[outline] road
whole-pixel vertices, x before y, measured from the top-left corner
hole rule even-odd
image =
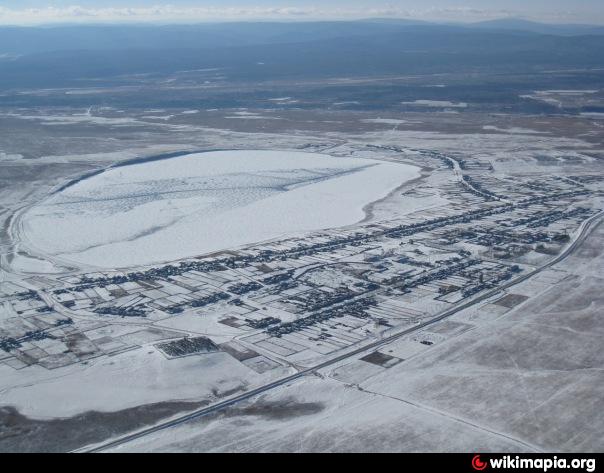
[[[484,293],[477,297],[465,303],[445,311],[429,320],[416,326],[363,346],[317,365],[303,370],[291,375],[212,405],[191,412],[159,424],[92,447],[84,447],[74,452],[99,452],[122,445],[150,434],[158,432],[216,412],[277,388],[291,383],[299,379],[347,359],[375,349],[392,342],[397,339],[423,329],[487,299],[492,297],[506,289],[520,283],[553,266],[566,258],[584,241],[593,225],[604,214],[603,210],[583,222],[574,240],[554,259],[542,266]]]
[[[477,188],[470,182],[466,181],[464,178],[463,171],[458,161],[457,160],[445,155],[441,155],[453,164],[453,171],[455,176],[460,184],[468,188],[472,191],[488,199],[492,199],[492,196]],[[498,200],[505,203],[511,203],[509,200],[498,196]]]

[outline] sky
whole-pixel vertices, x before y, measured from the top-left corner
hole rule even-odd
[[[363,0],[287,0],[283,1],[265,0],[0,0],[0,24],[24,24],[103,22],[158,22],[163,23],[180,22],[274,20],[286,21],[321,20],[343,20],[382,17],[444,22],[471,22],[502,18],[521,18],[550,23],[584,23],[604,25],[604,0]]]

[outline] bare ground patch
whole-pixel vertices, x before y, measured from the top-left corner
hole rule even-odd
[[[44,420],[32,419],[21,414],[12,406],[0,407],[0,452],[67,452],[91,444],[97,443],[122,434],[150,425],[181,412],[190,411],[208,404],[208,401],[185,402],[181,401],[170,401],[144,405],[112,412],[89,411],[73,417]]]

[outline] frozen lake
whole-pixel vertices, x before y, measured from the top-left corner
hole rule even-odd
[[[419,169],[413,166],[358,158],[341,158],[295,151],[252,151],[239,150],[196,153],[169,159],[145,162],[112,168],[71,185],[32,208],[24,215],[22,226],[24,241],[37,250],[69,260],[105,268],[116,268],[149,264],[194,256],[297,233],[349,225],[364,219],[364,206],[385,196],[404,182],[419,176]]]

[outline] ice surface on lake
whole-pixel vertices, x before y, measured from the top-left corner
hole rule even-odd
[[[198,153],[175,158],[115,167],[66,188],[30,210],[23,219],[24,238],[34,249],[73,261],[108,268],[141,265],[193,256],[295,233],[354,224],[364,217],[363,206],[383,197],[403,182],[418,176],[418,169],[412,166],[358,158],[338,158],[324,155],[287,151],[240,151]]]

